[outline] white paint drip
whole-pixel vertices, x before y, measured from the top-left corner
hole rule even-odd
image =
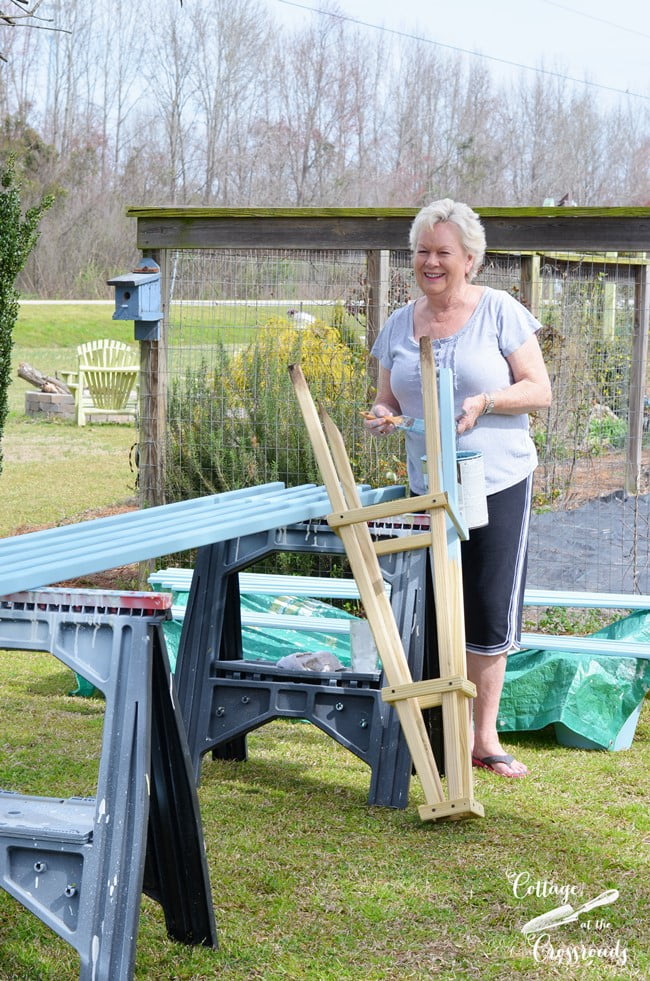
[[[96,979],[100,944],[99,938],[97,935],[93,935],[91,942],[91,955],[92,977],[93,981]]]
[[[169,685],[170,697],[172,705],[172,709],[176,709],[175,700],[175,693],[174,688],[173,677],[170,672],[169,681]]]

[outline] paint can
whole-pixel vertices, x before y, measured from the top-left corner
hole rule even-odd
[[[488,523],[488,516],[483,457],[481,451],[457,451],[456,460],[459,489],[459,506],[468,529],[481,527]]]
[[[456,462],[458,489],[458,502],[460,513],[468,529],[484,526],[488,523],[487,498],[484,472],[483,457],[481,451],[457,451]],[[425,478],[425,486],[428,487],[426,455],[420,459]]]

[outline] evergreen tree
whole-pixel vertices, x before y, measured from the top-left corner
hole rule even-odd
[[[17,277],[38,240],[38,228],[41,218],[54,201],[51,194],[42,198],[39,204],[29,209],[23,214],[20,194],[21,186],[16,176],[14,161],[10,158],[0,176],[0,473],[2,469],[2,454],[1,441],[8,410],[8,391],[11,380],[11,354],[13,342],[13,331],[19,312],[19,294],[15,284]]]

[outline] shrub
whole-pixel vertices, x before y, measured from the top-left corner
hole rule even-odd
[[[259,330],[255,341],[242,351],[232,355],[222,346],[216,347],[213,366],[204,361],[171,383],[168,409],[167,498],[175,500],[278,481],[292,487],[304,483],[322,483],[305,426],[288,373],[288,364],[300,363],[314,400],[324,405],[341,431],[357,481],[382,486],[400,479],[404,472],[395,440],[372,440],[364,431],[360,413],[371,401],[365,351],[343,344],[339,330],[318,321],[301,331],[283,322],[271,321]]]
[[[627,434],[627,422],[613,415],[608,414],[601,417],[594,416],[590,419],[587,440],[588,449],[592,455],[597,455],[608,449],[618,449],[625,445]]]
[[[38,239],[38,226],[43,215],[53,202],[52,196],[45,196],[38,205],[28,209],[23,215],[20,194],[21,186],[16,177],[14,161],[10,159],[0,176],[0,441],[8,412],[8,389],[11,378],[11,354],[13,343],[13,331],[19,312],[19,295],[15,285],[18,276]],[[0,445],[0,473],[2,469],[2,453]]]

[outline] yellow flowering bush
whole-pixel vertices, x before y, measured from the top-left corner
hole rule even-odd
[[[397,437],[388,441],[369,438],[364,429],[361,413],[372,400],[365,348],[344,343],[338,328],[317,320],[301,330],[278,318],[258,328],[254,342],[233,355],[224,348],[214,350],[210,366],[204,361],[171,386],[169,403],[168,492],[170,500],[278,481],[290,486],[306,483],[323,483],[287,368],[291,364],[300,364],[315,402],[322,404],[341,431],[357,481],[378,486],[400,481],[404,475]]]
[[[259,336],[248,348],[233,358],[227,387],[234,401],[244,407],[259,409],[262,400],[275,398],[283,401],[284,411],[291,403],[297,408],[288,374],[289,364],[300,364],[314,397],[329,405],[335,405],[341,398],[349,396],[355,385],[358,386],[363,376],[363,367],[358,356],[342,341],[338,330],[319,320],[302,330],[287,326],[286,321],[271,321],[258,329]]]

